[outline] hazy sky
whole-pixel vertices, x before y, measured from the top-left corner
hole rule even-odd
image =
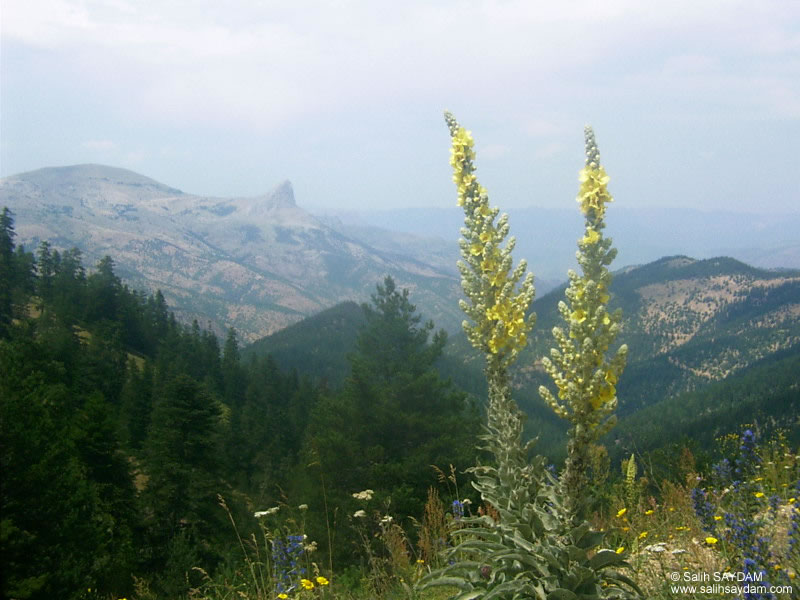
[[[583,155],[583,124],[593,124],[616,202],[626,206],[694,206],[712,209],[800,212],[800,0],[696,0],[400,1],[4,0],[0,9],[0,176],[45,167],[91,162],[128,168],[188,192],[216,196],[257,195],[290,178],[300,205],[329,208],[451,206],[456,201],[448,163],[449,136],[441,112],[448,107],[476,137],[479,179],[488,187],[492,203],[505,207],[528,205],[573,207]]]

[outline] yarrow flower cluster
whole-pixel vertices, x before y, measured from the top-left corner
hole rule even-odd
[[[527,267],[523,259],[513,270],[511,253],[516,242],[513,237],[502,247],[509,230],[507,214],[497,219],[499,210],[489,206],[488,192],[477,180],[474,163],[475,155],[473,138],[467,130],[460,126],[451,113],[444,113],[451,134],[452,142],[450,163],[454,171],[453,179],[457,187],[458,203],[465,212],[465,226],[461,231],[463,237],[460,241],[461,253],[464,260],[458,263],[462,278],[462,287],[470,303],[461,300],[461,308],[473,322],[464,321],[463,326],[471,344],[504,365],[510,364],[527,342],[527,336],[534,324],[535,316],[526,314],[534,296],[533,275],[529,273],[522,279]]]
[[[367,501],[371,500],[374,494],[374,491],[370,489],[366,489],[366,490],[352,494],[352,497],[358,500]]]

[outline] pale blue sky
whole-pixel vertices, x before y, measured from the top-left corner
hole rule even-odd
[[[294,183],[298,204],[335,210],[365,207],[450,206],[455,202],[448,162],[449,139],[441,114],[448,107],[476,137],[480,178],[497,206],[573,206],[583,154],[582,125],[592,123],[617,202],[626,206],[690,206],[741,211],[800,212],[800,3],[796,0],[676,0],[656,2],[638,0],[381,2],[374,0],[331,1],[5,0],[0,11],[0,176],[44,167],[93,162],[128,168],[188,192],[216,196],[258,195],[287,178]]]

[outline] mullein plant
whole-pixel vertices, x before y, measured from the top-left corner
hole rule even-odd
[[[631,597],[636,585],[610,567],[624,565],[623,556],[612,550],[599,548],[605,534],[592,531],[587,522],[574,526],[571,519],[563,517],[566,513],[555,477],[546,469],[543,457],[530,457],[530,445],[522,442],[522,415],[512,398],[508,369],[524,347],[535,317],[527,313],[534,294],[532,274],[522,278],[526,268],[524,260],[512,270],[513,237],[501,248],[508,233],[508,218],[504,215],[497,220],[499,209],[489,207],[488,195],[475,176],[473,138],[450,113],[444,113],[452,138],[451,163],[458,192],[458,203],[466,213],[460,246],[463,259],[459,264],[466,299],[460,306],[472,322],[465,321],[464,328],[471,344],[485,355],[489,397],[486,433],[481,437],[483,450],[493,458],[493,465],[479,465],[470,470],[476,476],[473,484],[491,510],[459,519],[459,527],[451,533],[456,545],[448,550],[443,566],[419,580],[418,590],[440,585],[456,587],[458,600],[503,598],[576,599]]]
[[[522,279],[527,267],[525,259],[514,268],[511,254],[515,244],[513,236],[503,245],[509,231],[508,216],[504,214],[498,218],[499,209],[490,207],[487,190],[479,183],[475,174],[475,160],[474,141],[470,132],[460,126],[452,114],[446,112],[445,117],[452,139],[450,163],[454,172],[453,178],[458,194],[458,205],[464,209],[465,225],[461,230],[460,250],[463,260],[457,263],[462,277],[462,287],[468,301],[461,300],[459,305],[472,322],[464,320],[463,327],[470,343],[486,356],[486,373],[489,386],[490,425],[495,413],[501,412],[499,405],[506,405],[511,396],[507,370],[527,343],[527,336],[535,322],[535,314],[526,315],[535,294],[532,272]]]
[[[616,383],[626,364],[627,346],[622,345],[614,353],[609,351],[620,329],[621,310],[610,313],[607,309],[611,276],[608,267],[616,256],[611,239],[604,236],[606,206],[613,200],[607,189],[609,178],[601,164],[593,130],[588,125],[585,129],[586,157],[585,167],[579,174],[581,183],[578,198],[585,222],[585,234],[578,242],[577,259],[582,271],[582,276],[572,270],[568,271],[569,285],[565,293],[568,303],[560,302],[558,308],[567,328],[555,327],[552,332],[559,348],[551,349],[550,356],[542,359],[543,366],[555,383],[557,390],[555,394],[544,385],[539,388],[540,395],[556,414],[570,422],[566,464],[559,484],[569,514],[578,522],[583,518],[587,504],[584,492],[587,482],[591,445],[609,431],[616,423],[615,411],[617,406]]]

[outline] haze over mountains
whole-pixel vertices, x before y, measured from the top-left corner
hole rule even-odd
[[[296,205],[291,184],[286,181],[264,196],[248,198],[215,198],[190,195],[130,171],[96,164],[43,169],[0,180],[0,206],[7,206],[15,213],[17,242],[32,250],[46,239],[56,248],[79,247],[89,266],[107,254],[115,260],[117,273],[134,288],[161,289],[176,314],[185,321],[194,318],[220,332],[233,325],[244,339],[253,340],[344,300],[365,301],[386,274],[392,275],[401,286],[406,287],[439,323],[454,328],[461,322],[456,299],[460,288],[454,271],[395,252],[380,249],[335,230]]]
[[[640,208],[617,202],[609,207],[606,233],[613,238],[619,253],[614,268],[651,262],[665,256],[684,255],[699,259],[728,256],[753,266],[765,268],[800,268],[800,212],[784,214],[758,212],[757,207],[750,213],[712,211],[678,208]],[[546,281],[544,286],[537,284],[537,295],[542,295],[560,281],[566,281],[566,269],[577,267],[574,258],[577,240],[582,234],[582,216],[571,198],[566,198],[564,209],[531,207],[502,209],[510,215],[511,234],[517,238],[515,257],[527,259],[537,278]],[[452,241],[452,252],[457,254],[458,250],[455,240],[463,223],[463,212],[454,204],[452,208],[415,208],[327,212],[353,231],[376,229],[430,236]]]
[[[15,213],[17,241],[33,251],[43,239],[60,249],[80,248],[89,266],[107,254],[114,258],[118,274],[133,287],[162,291],[178,316],[186,321],[195,318],[219,332],[233,325],[244,339],[252,341],[345,300],[366,301],[384,276],[390,273],[401,287],[407,287],[423,315],[454,333],[460,331],[457,234],[463,222],[460,209],[409,208],[338,213],[324,210],[316,217],[297,205],[288,180],[263,196],[244,198],[219,198],[191,195],[127,170],[97,164],[44,169],[0,179],[0,206],[7,206]],[[608,230],[620,252],[614,267],[646,263],[667,255],[685,254],[698,258],[727,255],[757,266],[772,268],[800,268],[800,214],[785,215],[718,213],[673,209],[634,209],[615,204],[610,208]],[[541,297],[565,279],[566,270],[574,266],[575,242],[581,232],[580,212],[569,205],[562,210],[531,208],[510,209],[512,232],[517,238],[516,258],[526,258],[537,279],[537,297]],[[310,204],[319,204],[320,199],[308,199]]]

